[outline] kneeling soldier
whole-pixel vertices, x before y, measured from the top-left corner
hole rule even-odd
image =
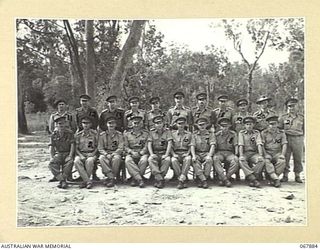
[[[107,126],[106,130],[100,134],[99,141],[98,149],[100,154],[99,160],[102,168],[102,172],[107,178],[105,185],[108,187],[113,187],[115,184],[115,180],[116,176],[118,176],[120,169],[122,154],[123,152],[124,142],[122,133],[116,130],[117,124],[117,117],[108,117],[105,121]]]
[[[194,140],[191,132],[186,131],[185,128],[187,120],[185,117],[178,117],[175,122],[177,126],[178,130],[172,132],[173,142],[172,148],[171,150],[172,156],[171,160],[172,166],[174,173],[178,178],[179,182],[177,188],[179,189],[186,188],[186,183],[185,183],[187,176],[191,163],[191,155],[190,157],[191,146],[194,146]],[[182,167],[179,165],[182,164]]]
[[[92,123],[90,116],[85,116],[81,118],[82,127],[84,128],[80,132],[76,133],[75,138],[76,146],[75,148],[76,154],[74,162],[75,167],[78,171],[83,181],[79,188],[88,188],[88,189],[92,188],[92,184],[91,180],[90,180],[95,163],[97,159],[98,135],[96,130],[91,129]]]
[[[50,144],[49,143],[50,149],[51,159],[49,164],[49,168],[56,179],[60,181],[58,187],[61,188],[66,189],[68,185],[67,185],[66,181],[67,177],[71,175],[73,165],[74,147],[74,135],[72,131],[66,128],[66,122],[65,117],[59,117],[55,119],[56,126],[56,130],[52,133],[51,137]]]
[[[219,179],[219,185],[222,186],[224,185],[231,188],[231,181],[230,183],[231,176],[237,172],[239,168],[239,163],[237,155],[238,153],[238,141],[236,132],[230,130],[231,124],[231,120],[222,116],[218,121],[218,124],[220,127],[219,131],[216,134],[216,149],[217,153],[214,154],[213,160],[215,171],[218,175]],[[224,168],[221,163],[227,164],[226,175],[224,171]]]
[[[194,140],[195,146],[191,146],[191,151],[193,163],[193,168],[196,175],[200,180],[197,187],[208,188],[207,178],[210,178],[210,174],[213,164],[212,156],[215,150],[215,137],[213,132],[209,132],[206,128],[208,126],[209,122],[207,118],[202,117],[197,119],[196,122],[198,129],[194,134]],[[204,166],[204,170],[202,170],[201,164],[205,165]]]
[[[243,119],[245,125],[245,129],[240,131],[238,140],[239,150],[239,162],[240,166],[244,173],[246,177],[246,179],[250,181],[249,186],[260,187],[260,184],[257,178],[261,173],[265,164],[265,161],[263,157],[263,144],[260,133],[258,130],[253,129],[255,121],[255,118],[251,116],[248,116]]]
[[[144,174],[148,164],[148,159],[147,140],[149,135],[147,131],[142,128],[143,117],[139,116],[132,116],[130,120],[132,125],[132,130],[124,133],[124,138],[125,150],[127,154],[125,158],[125,165],[128,171],[132,178],[131,186],[136,186],[138,181],[139,188],[143,188],[145,185],[143,179]]]
[[[154,186],[158,188],[163,188],[165,183],[164,178],[168,171],[170,164],[170,155],[172,143],[172,135],[169,129],[164,128],[164,116],[155,116],[152,121],[155,130],[150,132],[148,140],[148,148],[150,155],[148,160],[152,175],[155,177],[155,182]]]
[[[269,125],[270,126],[261,133],[262,139],[264,143],[265,155],[265,161],[266,171],[269,175],[275,187],[280,187],[281,185],[279,178],[279,175],[283,173],[286,165],[285,160],[285,156],[287,148],[287,141],[286,136],[284,132],[278,129],[278,116],[273,115],[265,118]]]

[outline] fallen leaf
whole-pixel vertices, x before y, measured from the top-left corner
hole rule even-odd
[[[231,219],[235,219],[242,218],[240,216],[236,215],[230,217]]]
[[[145,202],[145,204],[152,205],[160,205],[163,203],[159,202]]]
[[[295,198],[296,197],[292,194],[289,195],[285,197],[284,198],[288,200],[291,200]]]
[[[277,210],[274,208],[267,208],[266,210],[269,212],[275,212]]]

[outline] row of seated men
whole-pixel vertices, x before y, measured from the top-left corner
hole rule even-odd
[[[132,178],[131,185],[145,187],[144,174],[148,165],[155,180],[154,187],[163,188],[165,184],[165,177],[170,166],[178,180],[178,189],[186,188],[186,178],[191,167],[198,180],[198,187],[207,188],[212,169],[219,178],[219,185],[231,186],[231,176],[241,168],[250,186],[260,187],[259,177],[263,169],[267,173],[271,183],[276,187],[280,187],[279,175],[283,174],[282,181],[288,181],[288,170],[286,170],[286,162],[290,148],[290,142],[289,137],[300,137],[300,135],[288,135],[287,131],[293,130],[297,132],[303,131],[303,116],[295,112],[289,112],[279,118],[274,112],[270,112],[264,117],[251,116],[247,115],[236,121],[243,129],[238,132],[231,130],[234,126],[233,119],[224,115],[218,118],[214,128],[211,120],[204,116],[198,116],[193,125],[197,130],[191,130],[188,121],[188,117],[180,114],[170,123],[170,115],[157,114],[152,119],[152,127],[149,131],[144,129],[145,121],[145,116],[138,114],[127,115],[128,129],[122,134],[118,129],[119,119],[116,115],[108,116],[98,125],[103,132],[99,133],[93,129],[95,124],[94,116],[87,113],[78,116],[77,121],[82,124],[75,136],[70,129],[70,121],[64,116],[55,117],[54,121],[55,127],[51,139],[50,148],[52,157],[49,166],[54,176],[59,182],[58,187],[67,188],[66,180],[70,175],[73,165],[78,171],[83,181],[80,187],[92,188],[92,179],[95,163],[98,157],[103,173],[106,177],[105,185],[111,187],[115,185],[115,178],[118,174],[122,159],[124,156],[126,168]],[[295,163],[295,182],[303,182],[299,176],[303,166]],[[256,129],[260,118],[266,126],[261,132]],[[289,107],[292,104],[296,105],[298,100],[290,97],[285,104]],[[202,93],[196,96],[199,101],[207,102],[201,98],[207,96]],[[173,95],[184,98],[183,93],[177,92]],[[81,97],[89,100],[87,94]],[[170,129],[166,128],[166,124],[171,124]],[[279,126],[284,128],[284,131],[279,130]],[[247,101],[242,99],[243,103],[247,105]],[[292,119],[288,124],[287,117]],[[269,98],[263,97],[267,103]],[[108,102],[115,97],[107,99]],[[302,120],[302,124],[297,121]]]

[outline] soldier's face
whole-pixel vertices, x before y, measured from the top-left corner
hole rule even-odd
[[[107,102],[107,105],[109,109],[115,109],[116,108],[116,104],[117,104],[116,100],[111,100]]]
[[[185,124],[184,122],[178,122],[177,125],[178,130],[184,130]]]
[[[224,124],[220,125],[221,130],[223,131],[227,131],[229,129],[229,125],[227,124]]]
[[[269,128],[271,131],[275,131],[276,130],[278,126],[278,122],[274,121],[273,122],[269,122]]]
[[[116,122],[112,121],[111,122],[107,122],[107,126],[109,130],[114,130],[116,126]]]
[[[268,102],[268,100],[264,100],[266,101],[263,101],[260,103],[259,104],[262,109],[264,109],[268,107],[269,100]]]
[[[137,128],[135,129],[140,128],[141,124],[141,120],[134,120],[132,123],[133,128]]]
[[[176,96],[175,99],[175,103],[179,105],[182,105],[184,103],[184,99],[183,96]]]
[[[57,107],[58,111],[62,111],[66,110],[66,104],[64,102],[60,102],[60,104],[59,102]]]
[[[219,106],[225,108],[223,107],[227,107],[226,106],[227,101],[225,100],[219,100]]]
[[[255,124],[251,122],[247,122],[246,124],[245,122],[245,129],[251,131],[249,130],[253,130],[254,125]]]
[[[248,107],[248,105],[246,104],[242,104],[239,106],[239,110],[242,112],[247,111]]]
[[[87,130],[91,128],[91,122],[86,121],[82,121],[82,125],[84,130]]]
[[[201,123],[196,125],[198,126],[198,127],[200,131],[202,131],[206,130],[206,128],[207,124],[205,123]]]
[[[152,105],[152,109],[155,109],[153,110],[158,109],[160,108],[160,103],[159,102],[156,102],[152,103],[151,107]]]
[[[61,131],[65,129],[65,123],[66,122],[60,121],[56,123],[56,127],[58,131]]]
[[[154,124],[154,125],[157,130],[161,130],[162,129],[164,125],[163,122],[158,122]]]
[[[207,103],[207,101],[204,97],[203,99],[198,99],[198,105],[201,107],[205,107]]]
[[[287,106],[289,112],[295,112],[297,109],[297,105],[294,103],[289,103]]]
[[[88,107],[89,105],[88,100],[86,99],[81,98],[80,101],[80,105],[83,107]]]
[[[139,102],[135,101],[131,102],[130,101],[130,105],[132,109],[138,109],[139,105]]]

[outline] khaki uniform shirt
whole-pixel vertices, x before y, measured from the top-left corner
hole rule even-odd
[[[273,154],[282,152],[282,147],[283,145],[288,143],[287,140],[286,136],[284,132],[278,129],[274,133],[267,129],[261,132],[261,136],[263,141],[265,150],[269,153]]]
[[[106,131],[107,130],[107,126],[106,122],[107,118],[112,117],[114,117],[116,120],[116,130],[123,132],[124,130],[124,110],[119,108],[116,108],[114,112],[113,110],[112,112],[107,109],[103,110],[100,115],[99,122],[99,127],[102,131]]]
[[[224,132],[220,130],[221,131],[216,132],[215,136],[216,138],[216,150],[219,151],[226,151],[235,152],[235,148],[238,144],[238,138],[237,133],[231,130],[226,131],[226,133],[222,133]]]
[[[122,133],[118,131],[114,131],[116,132],[111,134],[107,129],[107,131],[101,132],[99,138],[99,142],[98,149],[100,154],[103,155],[114,153],[116,153],[120,155],[123,153],[124,145],[124,139]]]
[[[175,153],[180,152],[186,152],[188,151],[190,147],[195,145],[194,139],[190,131],[183,131],[182,134],[177,133],[180,132],[177,130],[172,132],[173,143],[172,148]]]
[[[246,129],[245,128],[245,125],[243,123],[243,118],[250,115],[250,114],[251,113],[247,112],[243,114],[239,112],[233,116],[232,120],[232,124],[233,130],[234,130],[238,133],[242,130]]]
[[[81,122],[81,118],[85,116],[87,116],[91,117],[92,121],[92,125],[91,128],[93,129],[97,129],[98,124],[99,120],[99,117],[97,112],[95,108],[90,107],[89,106],[87,110],[84,110],[83,107],[80,107],[76,109],[76,120],[78,128],[79,131],[83,130],[82,124]]]
[[[94,151],[97,148],[98,144],[98,134],[96,130],[90,129],[86,134],[84,130],[83,130],[77,133],[76,133],[75,137],[76,147],[80,152],[86,153],[90,153]]]
[[[239,133],[238,140],[238,145],[240,146],[244,146],[244,152],[251,151],[258,152],[258,145],[263,145],[263,143],[260,132],[257,130],[253,130],[249,132],[250,131],[245,130],[241,130]]]
[[[215,113],[216,117],[216,119],[218,119],[222,117],[226,117],[227,118],[231,120],[229,121],[232,121],[233,111],[230,107],[226,107],[226,110],[221,110],[221,108],[217,108],[212,111]]]
[[[126,152],[129,152],[129,150],[134,150],[132,151],[138,152],[143,151],[143,154],[147,154],[148,150],[147,149],[147,142],[149,135],[149,133],[145,130],[140,130],[140,131],[136,133],[133,131],[129,131],[124,133],[124,143]]]
[[[180,107],[174,106],[169,109],[167,113],[167,119],[169,126],[172,126],[175,122],[175,120],[179,117],[185,117],[187,120],[187,125],[191,125],[192,123],[192,113],[189,107],[185,107],[185,106]]]
[[[61,133],[57,130],[52,133],[49,146],[53,146],[56,150],[57,152],[62,153],[66,153],[70,152],[71,146],[75,141],[73,132],[70,130],[66,130],[62,133]]]
[[[53,132],[55,129],[56,128],[54,120],[60,117],[65,117],[67,126],[67,128],[75,132],[77,128],[76,122],[76,118],[75,117],[71,112],[67,111],[62,114],[55,112],[50,115],[49,122],[49,132],[53,133]]]
[[[304,116],[301,114],[291,114],[287,113],[287,114],[282,115],[279,120],[281,130],[282,129],[284,129],[284,131],[287,135],[300,136],[304,135]]]
[[[254,113],[253,115],[256,119],[255,129],[259,130],[260,132],[267,128],[268,126],[268,122],[266,120],[267,117],[271,115],[276,115],[276,112],[270,109],[268,109],[263,111],[261,110],[260,110]]]
[[[199,131],[195,132],[193,136],[194,136],[195,148],[196,153],[199,152],[209,152],[211,146],[216,144],[216,139],[214,133],[210,133],[207,129],[203,134]]]
[[[168,143],[168,142],[173,140],[171,131],[169,129],[165,129],[161,132],[163,133],[158,133],[158,131],[151,131],[149,135],[148,142],[151,142],[152,144],[152,148],[155,154],[156,153],[165,153],[167,149]]]
[[[200,110],[199,107],[193,107],[192,109],[193,125],[197,119],[200,118],[206,118],[208,121],[210,126],[207,128],[209,128],[215,125],[217,120],[216,115],[216,114],[212,109],[206,108],[204,110]]]
[[[154,130],[154,126],[153,119],[154,117],[159,116],[166,117],[166,114],[162,111],[161,110],[155,111],[151,110],[149,111],[148,111],[146,115],[146,119],[147,127],[146,127],[149,131]],[[166,125],[166,118],[164,122]]]
[[[124,129],[127,130],[132,128],[132,121],[129,119],[133,116],[140,116],[144,119],[142,119],[144,129],[146,126],[146,112],[144,110],[140,109],[139,108],[137,112],[133,112],[130,108],[130,110],[125,111],[124,116]]]

